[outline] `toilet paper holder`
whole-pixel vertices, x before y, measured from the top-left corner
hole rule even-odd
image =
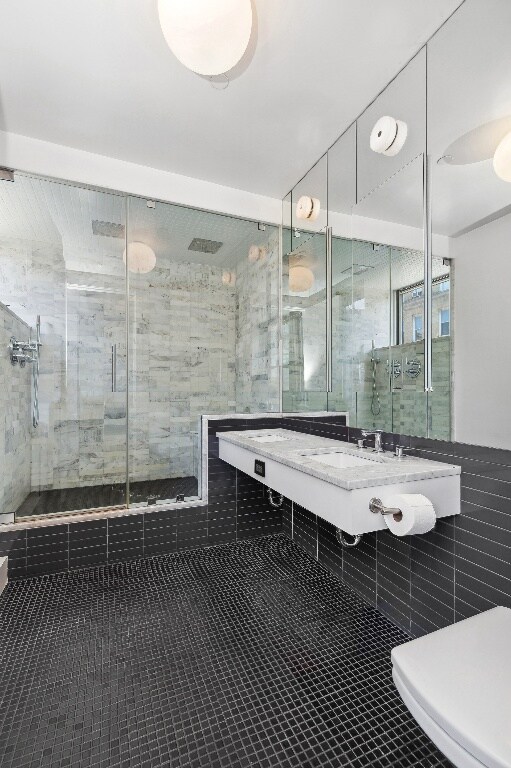
[[[386,507],[383,503],[380,498],[373,497],[369,503],[369,508],[371,512],[375,513],[379,513],[383,515],[402,515],[402,510],[398,508],[390,507]]]

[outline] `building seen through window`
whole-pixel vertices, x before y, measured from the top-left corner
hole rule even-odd
[[[403,344],[423,341],[424,284],[420,284],[403,288],[397,291],[397,306],[396,327],[397,344]],[[432,291],[433,333],[433,338],[450,336],[450,277],[442,277],[434,282]]]

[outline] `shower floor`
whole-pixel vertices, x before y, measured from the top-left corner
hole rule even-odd
[[[116,484],[114,485],[100,485],[51,490],[30,493],[15,513],[15,519],[25,517],[121,505],[125,504],[125,484]],[[198,495],[198,481],[196,477],[189,477],[130,482],[130,502],[134,507],[138,504],[147,502],[150,497],[153,504],[158,500],[165,500],[175,498],[178,494],[182,494],[186,497]]]
[[[446,768],[450,766],[412,719],[395,690],[391,676],[390,649],[408,637],[282,535],[276,536],[133,562],[12,582],[0,600],[0,763],[3,768],[160,768],[296,767],[337,768]]]

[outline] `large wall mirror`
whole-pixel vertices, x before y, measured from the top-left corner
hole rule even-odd
[[[310,245],[325,231],[331,238],[332,268],[325,304],[331,307],[331,317],[327,314],[325,339],[331,339],[332,379],[315,377],[315,405],[349,413],[350,424],[405,434],[500,448],[508,448],[511,418],[508,406],[511,365],[505,343],[508,325],[507,285],[511,285],[511,55],[508,32],[511,27],[511,4],[506,0],[467,0],[327,152],[327,165],[316,165],[313,176],[306,175],[287,198],[289,244],[296,248],[294,211],[298,195],[324,195],[326,172],[327,216],[310,229]],[[380,119],[393,117],[406,128],[399,146],[386,153],[374,145],[375,129]],[[307,347],[318,349],[319,335],[309,344],[307,324],[301,320],[301,336],[294,334],[293,357],[307,357]],[[293,410],[304,410],[303,396],[291,398]],[[289,302],[283,301],[298,310],[298,301]],[[316,284],[323,290],[324,276]]]
[[[431,212],[434,241],[442,242],[451,260],[453,277],[453,339],[452,438],[460,442],[508,448],[511,423],[509,400],[511,364],[506,341],[511,321],[511,308],[508,297],[511,275],[511,49],[509,42],[511,23],[511,4],[506,0],[488,0],[484,3],[467,0],[428,44],[428,149],[431,173]],[[433,366],[433,400],[449,403],[449,389],[445,386],[444,359],[440,354]]]

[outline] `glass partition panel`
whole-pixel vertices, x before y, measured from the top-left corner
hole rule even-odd
[[[327,186],[328,182],[327,173],[328,169],[327,154],[325,154],[318,161],[296,185],[291,192],[291,227],[303,235],[308,235],[324,231],[327,225],[328,213]]]
[[[3,446],[1,487],[2,515],[14,515],[18,518],[126,505],[126,379],[125,266],[122,258],[125,246],[125,197],[15,173],[14,183],[0,184],[0,312],[4,354],[1,362],[5,385],[0,406],[8,440]]]
[[[185,207],[130,197],[128,234],[129,274],[129,414],[130,454],[129,458],[130,504],[138,506],[199,497],[200,458],[199,417],[203,414],[279,410],[278,318],[279,232],[277,227]]]
[[[364,112],[357,121],[357,201],[361,201],[370,193],[419,155],[425,153],[426,145],[426,50],[424,47],[396,77]]]
[[[353,314],[352,247],[351,214],[353,206],[356,202],[356,127],[354,123],[328,151],[328,222],[332,232],[332,389],[328,396],[328,409],[332,411],[346,411],[352,416],[356,413],[353,362],[352,352],[350,344]]]
[[[293,412],[327,410],[327,237],[327,157],[325,154],[297,185],[283,202],[283,215],[282,326],[282,370],[283,410]]]
[[[424,293],[423,214],[423,159],[421,155],[353,207],[352,222],[352,275],[353,285],[351,342],[353,361],[353,387],[355,394],[356,426],[378,428],[403,434],[427,435],[427,398],[424,389]]]
[[[448,382],[450,363],[450,339],[453,343],[452,365],[453,369],[452,431],[448,437],[458,442],[508,449],[511,426],[509,403],[510,358],[506,351],[506,330],[511,324],[511,311],[508,294],[511,277],[509,246],[511,237],[511,51],[508,34],[511,27],[511,4],[505,0],[489,0],[483,3],[467,0],[436,34],[428,45],[428,150],[431,172],[431,210],[433,237],[433,254],[441,263],[442,257],[450,260],[438,267],[437,273],[450,274],[453,316],[447,316],[447,278],[442,283],[442,303],[432,321],[440,336],[433,340],[433,391],[430,398],[432,436],[444,437],[442,413],[450,410]]]
[[[432,374],[433,390],[428,393],[428,415],[429,429],[428,436],[436,439],[451,440],[452,417],[451,412],[451,395],[452,391],[451,370],[451,347],[452,319],[451,260],[441,257],[433,256],[432,263]]]
[[[326,410],[327,403],[326,382],[326,232],[320,232],[305,238],[304,242],[283,256],[282,334],[283,346],[283,398],[284,410],[292,412]],[[295,242],[303,237],[294,237]]]

